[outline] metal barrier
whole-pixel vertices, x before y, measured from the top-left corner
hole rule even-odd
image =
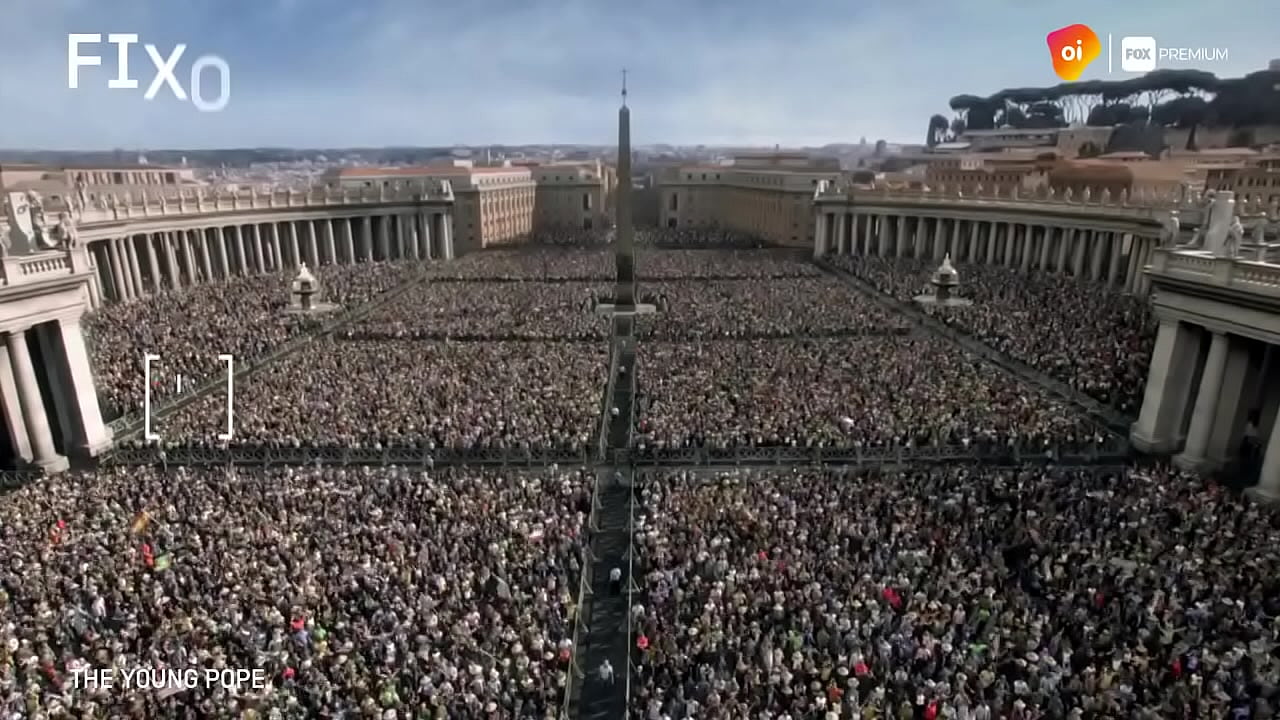
[[[45,477],[45,473],[40,470],[5,470],[0,472],[0,492],[7,492],[19,489],[40,480]]]
[[[649,465],[749,465],[824,464],[873,465],[962,462],[994,464],[1026,464],[1037,463],[1086,464],[1123,462],[1130,457],[1129,443],[1123,438],[1109,438],[1100,443],[1043,446],[1037,449],[1004,443],[977,443],[969,445],[866,447],[733,447],[729,448],[695,447],[670,448],[634,447],[629,450],[615,449],[610,460],[616,464],[634,463],[638,467]]]
[[[579,662],[580,645],[585,633],[589,632],[590,621],[587,600],[592,594],[591,587],[593,580],[595,558],[591,547],[591,539],[598,530],[598,523],[600,472],[596,472],[591,492],[591,507],[587,521],[581,555],[580,585],[576,600],[576,608],[574,612],[571,654],[560,717],[561,720],[573,720],[575,704],[581,690],[581,682],[586,678]]]
[[[632,678],[639,670],[634,662],[636,637],[633,625],[635,602],[634,595],[640,591],[634,575],[636,564],[635,558],[636,552],[635,542],[636,536],[635,517],[636,479],[633,472],[628,505],[628,566],[627,570],[628,586],[626,595],[627,601],[627,669],[624,693],[626,713],[626,717],[630,717]]]
[[[622,350],[621,343],[615,340],[610,342],[610,357],[605,391],[602,399],[597,439],[597,460],[603,462],[606,456],[609,436],[609,428],[611,420],[610,410],[618,372],[619,356]]]
[[[217,448],[195,447],[166,447],[152,446],[116,448],[100,459],[103,466],[140,466],[163,465],[220,466],[237,465],[256,466],[285,465],[420,466],[424,468],[455,465],[517,467],[543,466],[552,464],[589,466],[594,464],[588,448],[572,451],[503,449],[483,449],[469,450],[415,447],[361,448],[326,447],[237,447]]]

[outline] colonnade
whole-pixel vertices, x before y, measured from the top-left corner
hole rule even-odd
[[[304,263],[315,265],[393,260],[441,260],[454,258],[451,217],[447,212],[417,212],[208,226],[143,233],[130,233],[91,244],[90,249],[95,258],[97,287],[92,292],[116,301],[128,301],[151,293],[217,279],[293,269]]]
[[[1158,244],[1157,237],[1069,223],[990,220],[866,211],[827,212],[820,208],[816,221],[814,256],[821,257],[830,254],[853,254],[884,257],[909,257],[941,261],[948,253],[955,262],[997,264],[1026,271],[1037,267],[1040,271],[1063,273],[1101,283],[1131,294],[1146,295],[1151,287],[1143,270]]]
[[[1173,460],[1186,469],[1201,471],[1218,469],[1237,460],[1246,441],[1255,444],[1256,450],[1264,450],[1259,486],[1280,497],[1280,423],[1275,422],[1280,408],[1280,354],[1272,344],[1167,316],[1161,320],[1151,362],[1142,411],[1130,434],[1136,448],[1154,454],[1177,453]]]
[[[0,394],[11,446],[16,456],[25,462],[52,473],[68,468],[68,452],[93,456],[110,447],[111,433],[103,422],[94,385],[93,375],[78,316],[65,316],[28,326],[4,329],[0,355]],[[38,362],[33,357],[33,348],[38,354]]]

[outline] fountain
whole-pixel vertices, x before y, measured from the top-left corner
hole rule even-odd
[[[960,284],[959,275],[952,265],[948,253],[939,267],[933,274],[930,281],[933,287],[933,292],[920,294],[913,298],[916,303],[928,306],[955,307],[966,307],[972,305],[972,300],[957,296],[956,292]]]

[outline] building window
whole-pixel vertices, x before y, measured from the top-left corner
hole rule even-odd
[[[671,212],[678,212],[678,194],[672,193],[670,197],[670,201],[669,206]]]
[[[591,194],[589,193],[583,193],[582,198],[582,211],[589,211],[592,209]]]

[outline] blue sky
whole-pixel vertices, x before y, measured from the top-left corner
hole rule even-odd
[[[877,139],[921,142],[930,113],[947,112],[947,98],[959,93],[987,94],[1004,87],[1056,84],[1045,43],[1047,32],[1072,23],[1087,23],[1104,39],[1112,33],[1117,53],[1122,35],[1153,35],[1164,46],[1226,46],[1230,60],[1200,66],[1225,77],[1260,69],[1280,53],[1275,37],[1277,0],[1122,2],[1111,0],[972,0],[956,3],[903,0],[628,0],[7,0],[0,35],[0,147],[66,149],[262,146],[355,146],[613,142],[620,67],[628,66],[636,143],[802,145]],[[67,89],[67,33],[134,32],[166,57],[177,42],[189,45],[175,75],[189,91],[191,62],[205,54],[221,56],[231,68],[231,100],[221,113],[201,113],[163,88],[152,102],[142,99],[155,69],[141,45],[131,49],[130,74],[140,82],[138,90],[106,89],[115,72],[115,47],[104,43],[80,51],[104,57],[102,67],[81,67],[79,89]],[[1092,66],[1083,78],[1106,77],[1105,57]],[[216,74],[208,73],[206,96],[216,97]]]

